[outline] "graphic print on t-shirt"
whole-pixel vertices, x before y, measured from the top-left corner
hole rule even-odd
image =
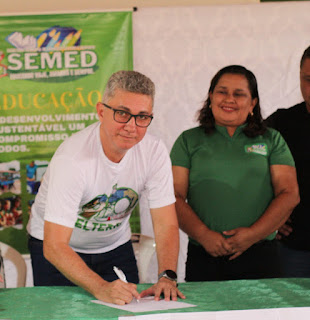
[[[117,188],[117,184],[114,184],[112,193],[109,197],[105,194],[96,196],[96,197],[82,207],[82,212],[78,214],[80,215],[76,222],[75,227],[87,230],[108,231],[120,226],[123,220],[132,210],[138,202],[138,194],[132,189],[124,187]]]

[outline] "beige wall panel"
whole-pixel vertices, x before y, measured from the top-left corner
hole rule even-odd
[[[0,7],[1,9],[0,14],[25,14],[32,13],[55,12],[60,12],[92,11],[98,11],[118,9],[126,9],[134,7],[139,7],[184,6],[210,5],[231,4],[242,4],[259,3],[259,0],[125,0],[86,0],[56,0],[50,1],[28,0],[27,1],[21,0],[0,0]]]

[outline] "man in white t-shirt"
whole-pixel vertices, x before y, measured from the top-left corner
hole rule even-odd
[[[119,71],[111,76],[104,91],[103,102],[97,102],[98,122],[75,134],[61,144],[52,158],[32,208],[32,214],[27,227],[30,237],[29,242],[35,285],[77,285],[85,289],[98,299],[118,304],[129,303],[134,296],[137,300],[146,295],[154,295],[157,301],[163,293],[166,300],[176,300],[178,296],[185,299],[183,294],[177,289],[176,274],[179,240],[178,225],[175,210],[170,158],[164,145],[158,138],[146,133],[148,126],[151,122],[155,88],[151,80],[138,72],[130,71]],[[158,282],[148,289],[138,293],[135,283],[138,283],[138,273],[130,238],[129,218],[142,192],[147,195],[153,223],[157,250],[159,275]],[[113,269],[114,265],[126,274],[128,283],[119,280]]]

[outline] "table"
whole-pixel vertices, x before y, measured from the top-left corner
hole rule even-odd
[[[197,307],[160,311],[160,313],[193,312],[250,309],[280,308],[293,307],[310,307],[310,279],[296,278],[290,279],[271,279],[249,280],[226,281],[220,282],[199,282],[183,283],[179,284],[180,290],[185,294],[187,298],[185,302],[197,305]],[[139,315],[139,313],[135,314],[125,311],[95,304],[90,301],[95,298],[79,287],[26,287],[24,288],[0,289],[0,319],[23,320],[41,320],[82,319],[86,320],[103,319],[111,319],[116,320],[121,316]],[[139,291],[145,289],[150,285],[142,284],[137,286]]]

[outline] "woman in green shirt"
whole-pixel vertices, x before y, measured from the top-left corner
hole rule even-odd
[[[287,219],[299,200],[298,188],[293,158],[283,138],[277,131],[265,127],[262,120],[256,78],[252,72],[241,66],[233,65],[221,69],[212,79],[207,99],[200,111],[198,119],[201,126],[183,132],[178,138],[171,151],[176,199],[176,205],[180,227],[189,237],[188,256],[186,266],[186,281],[223,280],[281,277],[281,268],[278,261],[277,248],[275,237],[276,231]]]

